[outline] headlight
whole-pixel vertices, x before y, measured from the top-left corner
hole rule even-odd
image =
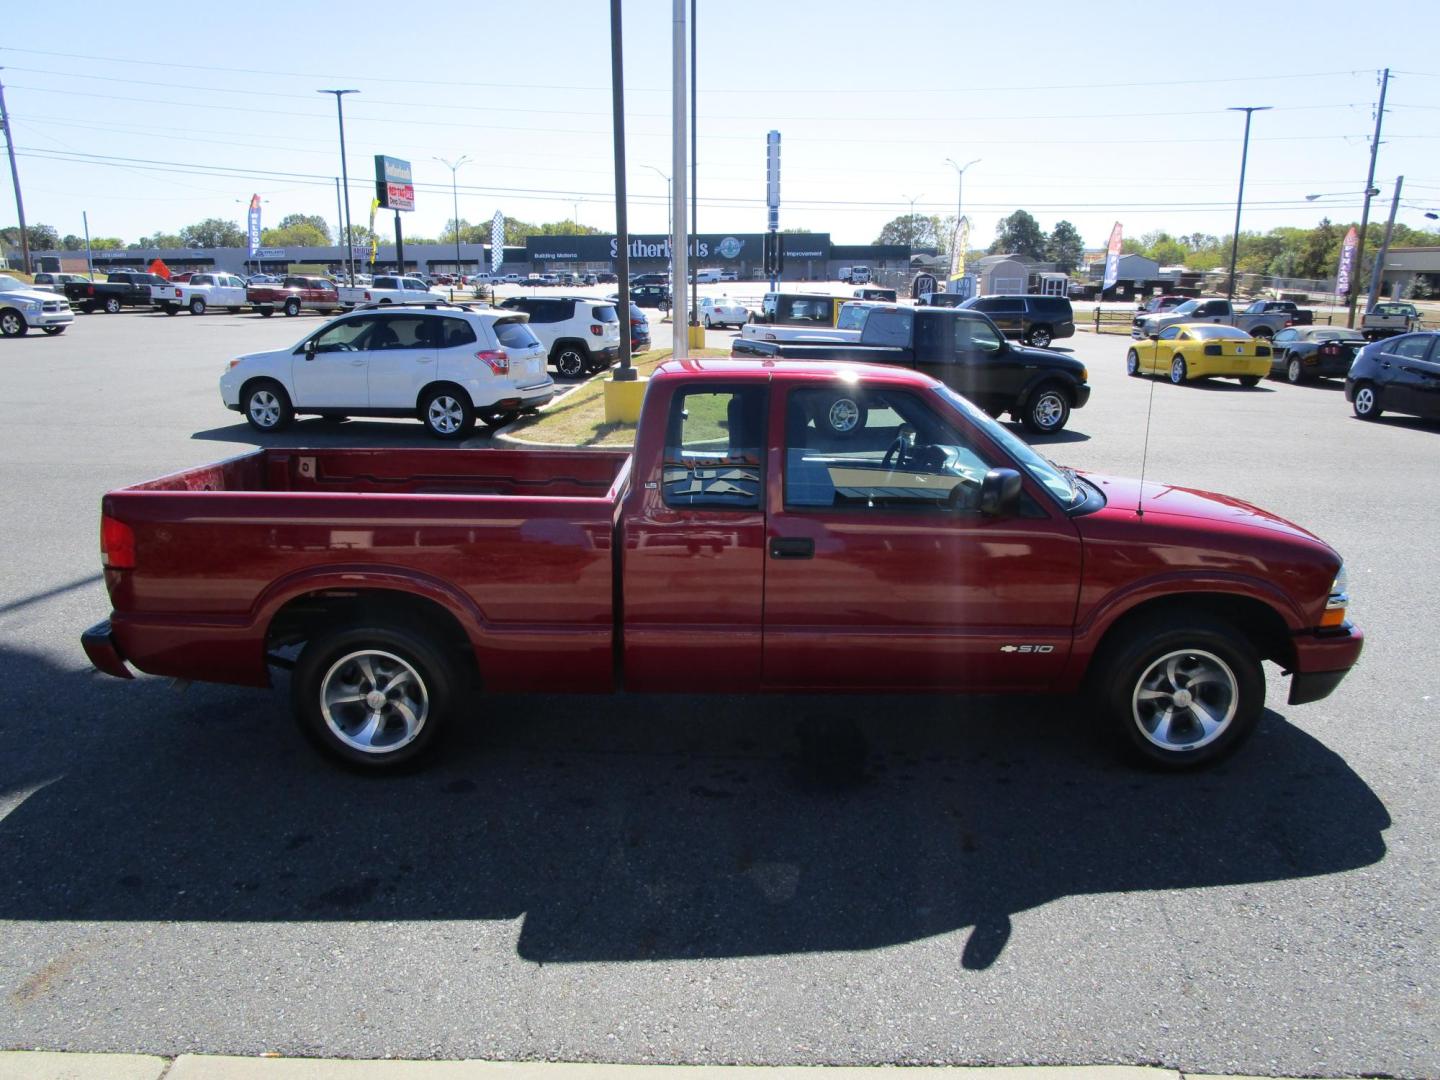
[[[1346,618],[1346,609],[1349,601],[1348,592],[1348,582],[1346,570],[1342,563],[1332,584],[1321,621],[1321,627],[1337,627],[1342,625]]]

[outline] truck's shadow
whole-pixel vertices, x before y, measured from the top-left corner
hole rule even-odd
[[[1072,894],[1231,885],[1341,872],[1381,860],[1389,817],[1376,795],[1337,755],[1272,712],[1253,742],[1233,761],[1203,774],[1166,777],[1117,767],[1076,728],[1068,703],[824,698],[492,698],[477,702],[476,717],[428,770],[386,780],[345,774],[316,759],[285,717],[281,693],[198,686],[179,696],[157,679],[123,683],[0,649],[14,695],[0,734],[0,803],[19,802],[0,823],[0,920],[408,920],[523,919],[517,952],[533,962],[721,957],[873,948],[971,927],[963,963],[987,968],[1007,943],[1012,915]]]

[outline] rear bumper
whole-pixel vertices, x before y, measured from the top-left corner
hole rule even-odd
[[[1288,703],[1294,706],[1323,699],[1333,692],[1357,660],[1363,648],[1364,633],[1352,623],[1347,622],[1335,631],[1326,633],[1312,632],[1297,636],[1294,640],[1296,651],[1296,667],[1292,680]]]
[[[109,675],[132,680],[133,675],[128,668],[113,637],[110,621],[106,619],[85,631],[81,637],[82,646],[87,656],[96,669]]]

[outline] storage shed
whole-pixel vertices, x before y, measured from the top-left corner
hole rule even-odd
[[[1029,264],[1014,255],[1000,254],[978,258],[966,268],[977,277],[979,295],[1010,294],[1026,294],[1031,270]]]

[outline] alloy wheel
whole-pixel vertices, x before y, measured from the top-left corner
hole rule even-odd
[[[282,411],[279,399],[271,390],[261,389],[251,394],[248,409],[249,415],[257,426],[263,428],[271,428],[278,425]]]
[[[1148,666],[1137,681],[1132,696],[1132,715],[1142,737],[1164,751],[1188,751],[1198,749],[1221,737],[1235,716],[1239,700],[1239,684],[1232,668],[1213,653],[1199,650],[1178,650],[1159,657]]]
[[[445,435],[455,434],[464,422],[464,411],[461,403],[451,396],[442,394],[432,398],[427,411],[427,421],[430,427],[438,433]]]
[[[320,686],[321,712],[328,729],[346,746],[363,753],[391,753],[412,742],[421,732],[429,713],[429,695],[424,681],[414,666],[396,654],[376,649],[366,649],[350,653],[337,660],[325,674]]]

